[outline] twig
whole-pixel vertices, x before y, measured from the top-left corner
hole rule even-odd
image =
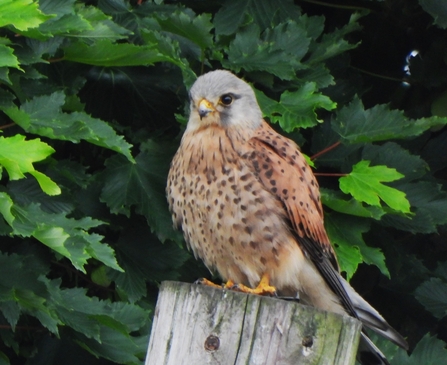
[[[8,124],[0,126],[0,130],[8,128],[13,126],[17,124],[13,122],[13,123]]]
[[[328,3],[323,1],[313,0],[301,0],[304,2],[310,3],[323,6],[341,9],[352,10],[364,10],[373,11],[373,9],[368,8],[364,7],[348,5],[344,5]]]
[[[65,60],[65,58],[63,57],[59,57],[61,58],[54,58],[45,60],[50,63],[60,62],[61,61]]]
[[[338,141],[324,149],[310,157],[311,160],[313,160],[328,152],[333,149],[337,147],[342,142]]]
[[[343,177],[348,175],[349,174],[339,173],[319,173],[315,172],[314,175],[317,176],[321,176],[338,177]]]
[[[406,79],[402,79],[383,75],[372,72],[365,70],[359,68],[354,66],[349,66],[353,69],[365,74],[375,77],[383,79],[397,82],[402,83],[402,82],[411,83]]]

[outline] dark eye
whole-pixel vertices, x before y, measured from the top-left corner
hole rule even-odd
[[[233,100],[233,96],[229,94],[225,94],[220,97],[220,103],[224,105],[224,106],[228,106],[232,104]]]

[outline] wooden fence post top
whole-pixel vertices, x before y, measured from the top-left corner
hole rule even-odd
[[[200,365],[204,364],[267,365],[354,365],[361,328],[361,323],[352,317],[334,314],[294,302],[213,288],[200,285],[166,281],[162,283],[156,307],[146,361],[146,365]]]

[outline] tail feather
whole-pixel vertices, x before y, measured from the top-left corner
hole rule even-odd
[[[357,307],[355,307],[358,317],[363,324],[375,332],[397,345],[406,350],[408,350],[408,344],[406,340],[380,316],[379,318],[375,317],[369,312]],[[378,319],[382,319],[384,321],[379,323]]]
[[[366,333],[362,331],[357,354],[357,361],[364,365],[390,365],[385,356],[375,345],[368,337]]]
[[[343,280],[343,285],[351,300],[357,316],[360,321],[367,327],[406,350],[408,350],[408,343],[395,329],[390,326],[382,316],[353,289],[347,281]],[[372,344],[377,349],[372,343],[368,338],[368,342]],[[367,338],[366,333],[365,336]]]

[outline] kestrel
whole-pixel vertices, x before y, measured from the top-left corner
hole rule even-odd
[[[182,230],[186,241],[196,257],[200,258],[211,271],[217,271],[230,288],[237,284],[239,288],[257,294],[274,293],[290,296],[299,296],[301,302],[329,311],[358,318],[363,324],[407,350],[407,343],[350,285],[340,274],[336,256],[325,231],[318,183],[298,147],[293,141],[277,133],[264,121],[252,87],[228,71],[217,70],[199,77],[190,90],[190,117],[179,148],[172,162],[168,178],[167,194],[174,225]],[[384,356],[369,339],[363,330],[358,357],[363,364],[389,364]]]

